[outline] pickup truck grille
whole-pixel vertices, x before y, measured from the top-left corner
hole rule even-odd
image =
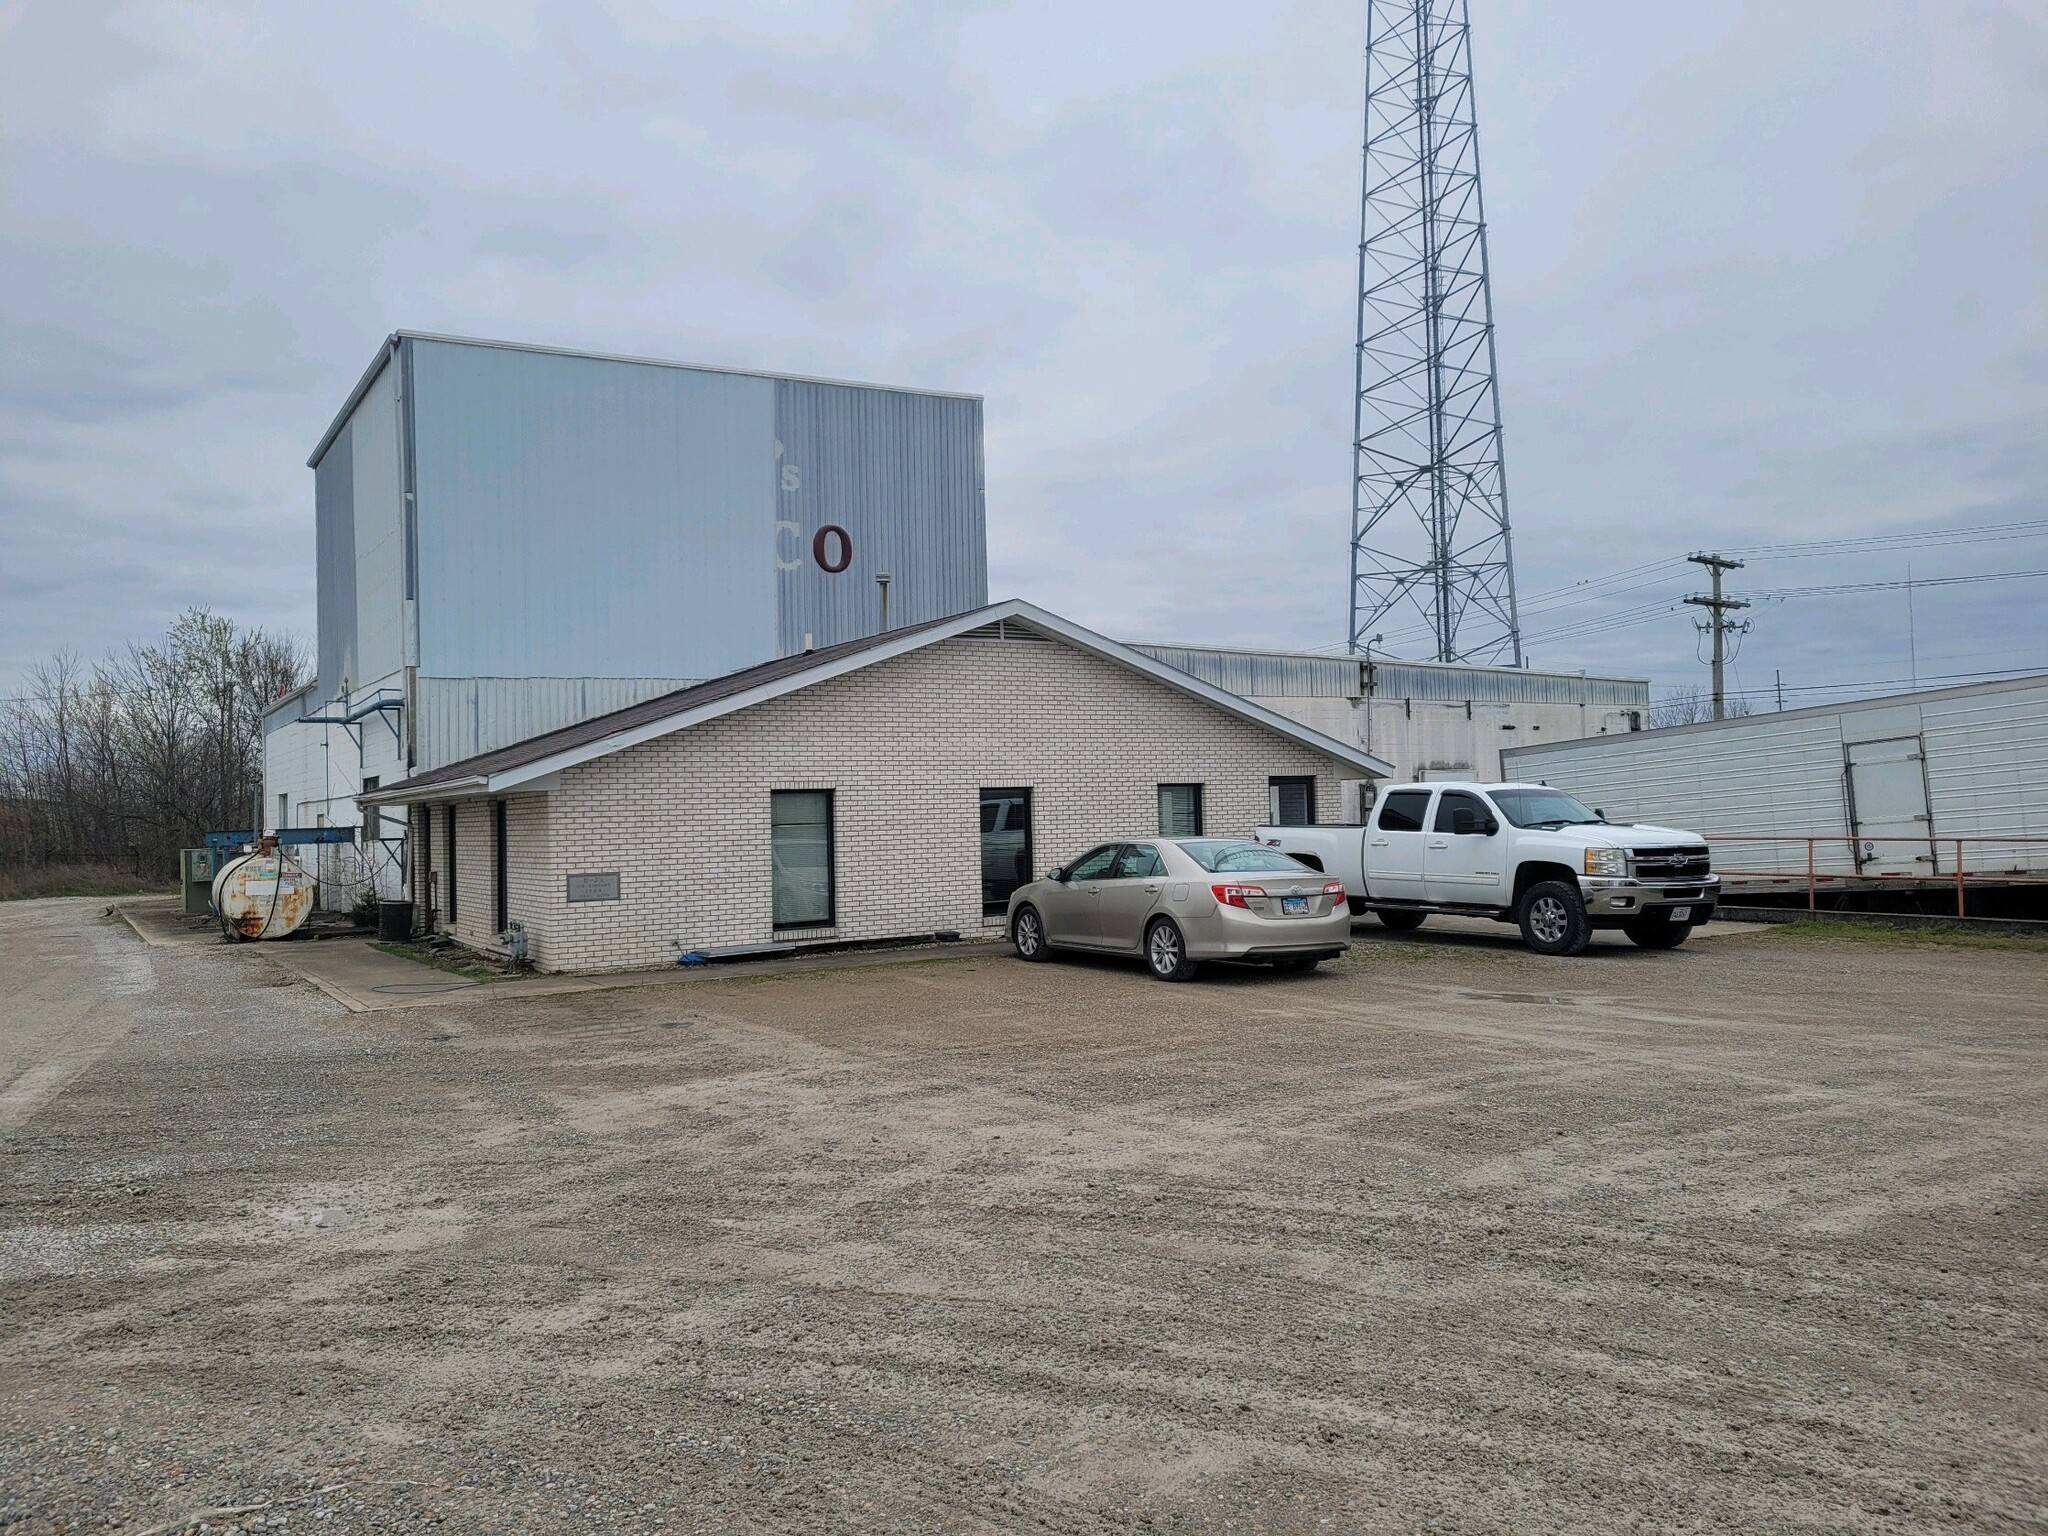
[[[1638,876],[1655,879],[1697,879],[1710,873],[1710,854],[1706,846],[1678,846],[1642,849],[1634,854],[1634,867]]]

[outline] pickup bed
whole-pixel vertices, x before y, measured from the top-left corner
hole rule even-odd
[[[1364,826],[1261,826],[1255,836],[1344,882],[1354,912],[1374,912],[1389,929],[1412,930],[1433,913],[1476,915],[1519,925],[1526,945],[1542,954],[1573,955],[1585,950],[1595,929],[1618,928],[1642,948],[1673,949],[1712,914],[1720,892],[1705,839],[1667,827],[1613,823],[1558,789],[1532,784],[1429,783],[1390,786],[1380,793]]]

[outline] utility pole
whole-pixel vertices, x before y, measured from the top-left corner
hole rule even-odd
[[[1774,669],[1774,683],[1776,694],[1776,708],[1778,712],[1782,712],[1784,708],[1784,696],[1781,669]]]
[[[1732,622],[1726,616],[1731,612],[1751,607],[1750,601],[1723,595],[1722,580],[1727,571],[1743,568],[1744,562],[1718,554],[1696,553],[1687,557],[1688,561],[1702,565],[1710,573],[1711,595],[1691,595],[1682,600],[1687,604],[1707,610],[1710,618],[1700,627],[1711,632],[1712,652],[1712,718],[1717,721],[1725,719],[1725,686],[1726,636],[1730,633],[1748,632],[1748,621]]]

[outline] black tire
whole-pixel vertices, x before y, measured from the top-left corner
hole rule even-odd
[[[1399,910],[1380,909],[1375,913],[1380,922],[1389,930],[1395,932],[1407,932],[1420,928],[1426,920],[1427,914],[1422,912]]]
[[[1622,924],[1624,933],[1637,946],[1652,950],[1670,950],[1678,947],[1686,941],[1695,926],[1692,922],[1672,922],[1661,913],[1630,919]]]
[[[1524,893],[1517,906],[1517,918],[1526,946],[1537,953],[1558,956],[1573,956],[1582,953],[1590,945],[1592,930],[1581,896],[1575,884],[1559,880],[1534,883]]]
[[[1188,958],[1184,934],[1170,918],[1158,918],[1146,929],[1144,949],[1146,962],[1155,978],[1170,982],[1184,982],[1193,979],[1199,973],[1200,965]]]
[[[1019,958],[1028,962],[1039,962],[1048,958],[1050,946],[1046,942],[1042,918],[1035,908],[1027,904],[1019,908],[1012,921],[1011,928],[1012,943]]]

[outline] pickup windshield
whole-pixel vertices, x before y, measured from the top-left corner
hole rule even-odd
[[[1202,839],[1178,841],[1177,846],[1189,855],[1204,870],[1212,873],[1265,872],[1309,873],[1308,867],[1289,855],[1254,842]]]
[[[1606,820],[1568,794],[1555,789],[1513,789],[1489,790],[1490,796],[1509,822],[1520,828],[1535,828],[1585,824],[1603,824]]]

